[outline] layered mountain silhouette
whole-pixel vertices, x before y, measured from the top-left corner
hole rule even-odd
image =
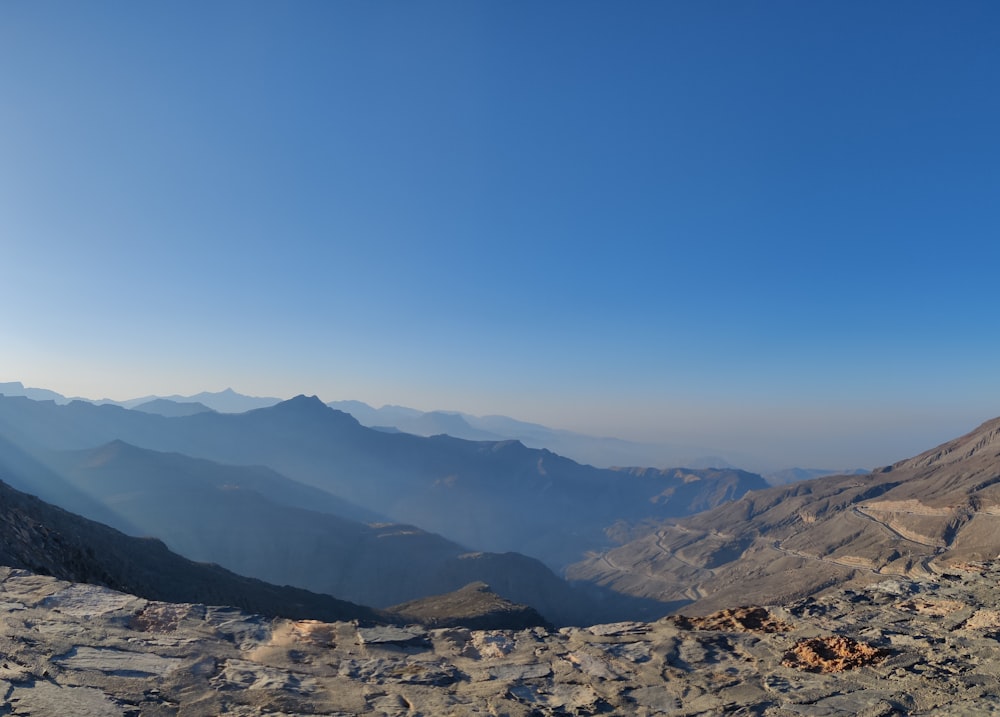
[[[442,434],[469,440],[486,441],[518,440],[529,447],[544,448],[582,463],[603,467],[632,466],[685,466],[695,468],[714,468],[752,465],[759,461],[751,457],[726,453],[701,446],[660,443],[646,443],[584,434],[499,415],[478,416],[454,411],[423,411],[398,405],[387,405],[377,408],[355,399],[328,402],[331,408],[350,414],[365,426],[388,432],[404,432],[426,437]],[[0,383],[0,393],[9,396],[25,396],[37,400],[52,400],[60,404],[81,400],[100,405],[115,405],[170,416],[196,412],[186,404],[200,404],[210,410],[225,413],[238,413],[275,405],[283,400],[275,397],[247,396],[230,388],[216,392],[203,392],[192,395],[146,396],[125,400],[69,398],[47,389],[25,387],[19,382]]]
[[[97,403],[111,403],[128,408],[136,408],[154,401],[163,400],[181,404],[199,403],[212,410],[224,413],[238,413],[271,406],[280,402],[281,398],[271,397],[250,396],[234,391],[231,387],[217,392],[202,392],[189,396],[175,394],[168,396],[147,396],[119,402],[105,401]]]
[[[204,404],[196,401],[175,401],[170,399],[158,398],[138,404],[132,408],[135,410],[171,417],[192,415],[213,410]]]
[[[543,449],[530,449],[516,441],[486,442],[468,441],[445,436],[421,437],[408,434],[391,434],[362,427],[353,417],[325,406],[318,398],[301,396],[269,407],[238,414],[204,412],[187,416],[169,417],[76,401],[64,406],[17,397],[0,397],[0,432],[29,450],[86,450],[117,440],[162,452],[175,452],[227,464],[267,466],[285,476],[343,499],[342,508],[318,508],[346,518],[365,520],[374,512],[393,522],[416,525],[469,548],[500,553],[517,552],[537,557],[556,570],[579,559],[587,552],[611,546],[607,529],[619,522],[633,523],[682,515],[767,485],[760,476],[742,471],[612,471],[579,464]]]
[[[733,456],[728,459],[715,455],[713,450],[704,447],[630,441],[615,438],[592,436],[498,415],[477,416],[453,411],[421,411],[403,406],[389,405],[375,408],[359,400],[329,401],[328,406],[351,414],[363,425],[374,428],[391,429],[426,437],[442,434],[469,440],[484,441],[516,440],[531,448],[544,448],[579,462],[601,467],[641,465],[650,466],[684,465],[690,467],[732,467]]]
[[[49,453],[45,458],[47,465],[69,485],[99,505],[98,515],[111,516],[110,524],[125,531],[159,537],[173,550],[195,560],[215,562],[242,575],[248,575],[277,584],[290,584],[379,608],[459,589],[472,582],[487,582],[508,599],[536,607],[558,624],[586,622],[604,616],[603,607],[587,594],[568,585],[538,560],[515,553],[474,553],[451,541],[413,526],[382,522],[364,523],[335,516],[341,506],[333,496],[287,479],[267,468],[230,466],[173,453],[159,453],[117,441],[93,450]],[[81,513],[95,510],[85,504]]]
[[[943,572],[963,563],[994,560],[1000,551],[1000,419],[992,420],[966,435],[911,458],[864,475],[826,477],[783,487],[752,491],[736,501],[679,521],[670,521],[634,541],[572,566],[567,574],[573,578],[594,581],[626,593],[664,600],[690,600],[686,611],[708,611],[721,605],[754,602],[776,603],[819,593],[830,586],[883,580],[887,576],[921,577]]]
[[[831,475],[865,475],[871,471],[865,469],[837,470],[794,467],[768,473],[763,476],[772,486],[784,485]]]

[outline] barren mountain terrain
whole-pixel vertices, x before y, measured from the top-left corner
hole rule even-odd
[[[573,566],[568,573],[571,578],[595,581],[626,593],[664,600],[689,600],[688,611],[704,612],[743,601],[774,603],[819,593],[828,587],[867,584],[893,576],[919,578],[972,561],[993,560],[1000,552],[1000,419],[994,419],[966,435],[914,457],[865,475],[826,477],[782,487],[752,491],[740,499],[685,519],[667,522],[642,537]]]

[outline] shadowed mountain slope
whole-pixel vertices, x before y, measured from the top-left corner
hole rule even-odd
[[[336,501],[332,496],[290,480],[265,467],[228,466],[175,453],[159,453],[117,441],[93,450],[45,454],[46,467],[29,461],[15,466],[10,475],[31,492],[34,478],[46,496],[69,495],[86,517],[101,516],[112,525],[132,535],[159,537],[173,550],[189,558],[219,564],[235,572],[279,584],[288,584],[379,607],[455,590],[473,581],[488,581],[508,600],[535,606],[554,623],[578,624],[621,615],[641,616],[665,614],[666,606],[628,599],[601,600],[567,584],[537,559],[514,553],[471,553],[460,545],[411,526],[382,522],[365,524],[308,508],[310,501],[317,506]]]
[[[216,565],[194,563],[171,552],[158,540],[133,538],[111,528],[57,508],[0,482],[0,564],[25,569],[66,580],[101,585],[155,600],[196,602],[234,606],[268,615],[329,620],[387,620],[386,616],[371,609],[297,588],[280,587],[237,575]]]
[[[1000,551],[1000,419],[994,419],[968,434],[914,457],[866,475],[825,477],[789,486],[750,492],[738,500],[683,520],[669,523],[632,542],[570,567],[570,578],[592,580],[625,593],[660,599],[697,601],[689,610],[707,610],[748,601],[776,602],[816,593],[834,584],[871,582],[887,575],[918,577],[967,562],[993,559]]]

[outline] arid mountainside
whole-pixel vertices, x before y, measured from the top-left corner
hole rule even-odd
[[[735,501],[686,519],[662,524],[658,529],[627,544],[570,567],[570,578],[594,581],[629,594],[665,600],[691,600],[688,611],[702,612],[745,602],[776,603],[816,593],[834,585],[871,583],[889,576],[917,577],[972,561],[991,560],[1000,554],[1000,419],[992,420],[966,435],[917,456],[865,475],[827,477],[788,486],[754,491]]]
[[[272,406],[237,414],[207,412],[170,418],[109,405],[97,406],[77,400],[65,405],[19,397],[0,397],[0,434],[35,456],[39,450],[90,450],[116,440],[156,451],[174,452],[227,464],[267,466],[287,478],[324,491],[342,500],[337,515],[358,520],[375,513],[392,522],[408,524],[439,534],[470,549],[502,553],[512,551],[536,557],[558,570],[582,557],[587,551],[611,547],[605,529],[619,521],[630,523],[686,515],[693,505],[707,507],[704,496],[738,497],[746,491],[767,486],[759,475],[733,470],[726,473],[687,471],[681,479],[668,472],[631,473],[584,466],[545,450],[527,448],[517,441],[477,442],[440,435],[427,438],[401,433],[387,433],[364,427],[348,415],[325,406],[319,399],[302,396]],[[717,490],[709,484],[721,480],[727,485]]]

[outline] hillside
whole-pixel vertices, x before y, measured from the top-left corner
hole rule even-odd
[[[106,526],[67,512],[14,489],[0,481],[0,565],[25,569],[64,580],[101,585],[155,600],[231,605],[263,614],[293,618],[382,621],[389,619],[385,614],[329,596],[289,587],[280,587],[237,575],[216,565],[192,562],[171,552],[158,540],[133,538]]]
[[[752,491],[738,500],[683,520],[668,522],[636,540],[572,566],[567,575],[576,579],[591,580],[625,593],[664,600],[687,600],[695,603],[684,610],[703,611],[745,601],[779,602],[818,593],[834,585],[865,584],[892,576],[918,578],[973,561],[992,560],[1000,551],[1000,419],[994,419],[965,435],[919,455],[865,475],[824,477],[790,486]]]

